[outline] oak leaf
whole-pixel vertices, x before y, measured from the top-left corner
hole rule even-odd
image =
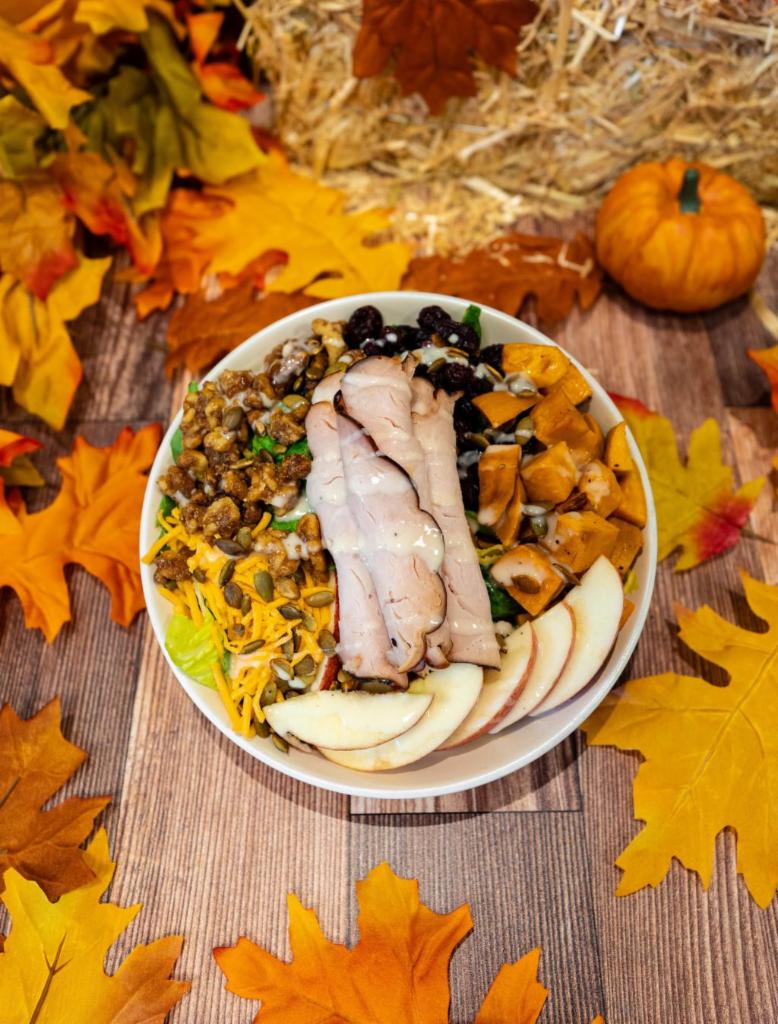
[[[484,62],[512,75],[516,74],[517,58],[516,50],[520,29],[534,20],[538,7],[528,0],[381,0],[363,0],[362,22],[353,51],[353,74],[359,78],[372,77],[384,70],[391,58],[395,56],[394,75],[400,84],[402,95],[419,92],[433,114],[440,113],[449,97],[476,95],[473,54],[478,54]]]
[[[140,911],[140,905],[125,907],[100,900],[111,881],[115,867],[110,859],[106,834],[101,829],[83,855],[95,879],[52,903],[34,882],[25,880],[17,871],[9,870],[5,876],[6,889],[2,898],[13,923],[0,958],[0,990],[3,994],[4,1024],[27,1024],[34,1021],[49,1024],[72,1024],[76,1021],[88,1021],[92,1024],[161,1024],[171,1007],[182,998],[191,985],[170,977],[182,948],[182,936],[171,936],[135,947],[112,975],[105,974],[103,964],[109,949]]]
[[[77,264],[77,257],[72,242],[75,224],[72,216],[66,208],[62,191],[50,178],[40,176],[16,181],[0,181],[0,267],[2,271],[19,279],[38,299],[45,299],[55,282]]]
[[[50,42],[41,36],[35,35],[0,18],[0,67],[4,66],[10,74],[23,88],[49,126],[56,129],[63,129],[67,123],[70,109],[75,105],[92,99],[91,94],[73,85],[55,63],[55,52]]]
[[[138,529],[146,479],[144,474],[151,464],[159,443],[160,429],[156,423],[135,432],[125,427],[111,446],[96,448],[78,436],[71,454],[56,461],[62,475],[62,488],[52,503],[44,510],[30,515],[22,508],[18,517],[22,530],[21,535],[0,536],[0,586],[12,586],[22,603],[27,627],[40,628],[50,643],[71,614],[64,565],[76,562],[103,582],[111,594],[113,620],[126,627],[143,604],[138,563]]]
[[[287,896],[292,962],[281,961],[243,936],[234,947],[214,948],[214,958],[226,977],[228,990],[245,998],[263,1001],[254,1024],[320,1024],[324,1021],[348,1021],[352,1024],[447,1024],[449,1012],[449,961],[456,947],[473,927],[467,904],[447,914],[436,914],[419,901],[418,882],[397,877],[385,862],[356,884],[360,940],[352,949],[330,942],[323,934],[314,911],[305,909],[294,895]],[[515,964],[504,966],[495,979],[476,1018],[476,1024],[534,1024],[543,1007],[548,991],[536,979],[540,950],[534,950]]]
[[[0,428],[0,534],[21,533],[21,527],[16,516],[20,498],[17,492],[6,492],[6,486],[15,488],[19,486],[40,486],[45,482],[29,459],[29,454],[42,448],[41,443],[31,438]]]
[[[289,314],[312,304],[316,301],[300,293],[270,293],[258,298],[254,297],[254,283],[247,281],[225,292],[209,302],[203,294],[191,294],[180,308],[175,310],[168,324],[166,370],[170,374],[176,366],[184,365],[193,374],[212,364],[220,357],[262,328]]]
[[[567,242],[559,238],[513,233],[499,238],[483,248],[473,250],[463,256],[447,257],[440,256],[420,257],[412,260],[402,284],[402,288],[445,293],[495,307],[511,315],[517,315],[526,299],[531,295],[536,297],[538,317],[543,321],[553,323],[569,315],[577,296],[581,309],[587,310],[599,295],[602,284],[602,274],[595,262],[592,242],[582,234]]]
[[[767,632],[755,632],[730,623],[706,605],[694,612],[676,607],[681,641],[703,658],[724,669],[730,679],[726,686],[711,685],[702,679],[670,673],[629,681],[622,690],[611,693],[583,726],[589,743],[640,751],[645,759],[633,784],[635,816],[646,824],[615,862],[624,871],[616,894],[624,895],[663,881],[674,857],[686,868],[697,872],[705,889],[709,885],[713,870],[715,837],[725,827],[737,834],[737,868],[754,900],[762,907],[769,905],[778,882],[778,819],[775,814],[775,788],[778,775],[778,691],[775,668],[778,657],[778,588],[741,574],[746,599],[753,613],[768,624]]]
[[[755,478],[733,492],[733,469],[722,462],[720,429],[714,419],[708,418],[690,434],[686,464],[681,463],[672,422],[650,410],[638,400],[612,393],[613,399],[627,422],[641,451],[648,472],[656,510],[658,534],[658,561],[662,560],[680,548],[681,553],[674,565],[674,571],[691,569],[707,559],[731,549],[736,544],[765,481],[764,477]]]
[[[27,720],[20,719],[9,704],[0,709],[0,892],[4,872],[12,867],[25,878],[37,883],[51,900],[93,880],[94,875],[79,847],[92,830],[95,818],[109,802],[109,797],[82,798],[72,797],[45,811],[40,810],[71,777],[86,759],[87,753],[65,739],[60,730],[60,701],[56,698]]]
[[[778,414],[778,345],[763,349],[748,349],[747,353],[750,359],[760,367],[766,375],[771,389],[771,403],[774,410]]]
[[[43,301],[30,294],[23,285],[10,274],[0,275],[0,347],[4,355],[0,363],[0,385],[12,386],[14,399],[29,411],[42,418],[55,429],[62,428],[75,391],[82,377],[82,369],[65,323],[75,318],[83,309],[97,301],[103,277],[111,261],[109,257],[93,260],[79,257],[78,265],[57,280]]]

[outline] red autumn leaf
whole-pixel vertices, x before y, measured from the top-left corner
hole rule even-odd
[[[358,78],[377,76],[395,57],[394,74],[401,86],[402,95],[420,92],[433,115],[439,113],[451,96],[473,96],[476,91],[473,56],[477,54],[484,62],[514,76],[516,72],[516,48],[520,29],[534,20],[538,7],[528,0],[381,0],[363,0],[362,22],[353,53],[353,73]]]
[[[186,16],[190,42],[195,59],[192,66],[204,93],[215,105],[233,112],[250,107],[264,98],[264,94],[255,88],[234,63],[222,60],[207,62],[207,58],[216,41],[224,19],[223,12],[209,11]]]
[[[539,318],[551,324],[569,315],[577,295],[581,309],[588,309],[599,295],[603,277],[595,262],[592,242],[580,233],[570,242],[555,238],[514,233],[499,238],[483,248],[474,250],[461,257],[434,256],[417,258],[412,261],[402,283],[402,288],[445,293],[490,305],[516,316],[529,295],[535,295]]]

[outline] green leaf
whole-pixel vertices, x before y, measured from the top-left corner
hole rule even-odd
[[[231,663],[231,652],[228,650],[224,650],[221,660],[221,667],[224,675],[228,677]]]
[[[517,602],[504,590],[494,582],[487,567],[482,565],[481,570],[486,586],[490,602],[491,612],[493,621],[508,619],[518,614],[521,610]]]
[[[294,532],[299,524],[300,520],[299,518],[287,520],[278,519],[274,517],[271,521],[270,526],[271,529],[276,529],[288,532]]]
[[[263,450],[271,451],[272,452],[276,444],[271,438],[266,435],[262,435],[262,436],[254,434],[251,439],[250,447],[252,452],[256,454]]]
[[[171,437],[170,445],[171,451],[174,460],[175,462],[183,451],[183,438],[181,428],[178,428]]]
[[[480,340],[482,336],[482,330],[480,322],[481,308],[475,305],[471,304],[467,307],[461,323],[471,326],[475,331]]]
[[[169,623],[165,639],[165,647],[175,665],[200,684],[216,689],[212,671],[213,664],[219,662],[219,654],[213,640],[211,624],[214,617],[206,611],[204,623],[199,627],[188,617],[175,613]]]
[[[199,384],[195,381],[190,381],[187,388],[188,393],[192,394],[193,393],[198,393],[199,389]]]
[[[294,443],[287,448],[284,458],[289,455],[301,454],[310,457],[311,453],[307,438],[304,438],[299,441]]]
[[[46,123],[40,114],[19,102],[15,97],[9,94],[0,98],[0,175],[9,178],[20,177],[36,170],[38,163],[35,147],[36,141],[46,129]]]

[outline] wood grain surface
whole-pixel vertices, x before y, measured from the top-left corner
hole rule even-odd
[[[111,896],[122,903],[144,902],[145,908],[111,953],[110,970],[135,943],[175,931],[187,936],[177,975],[194,979],[193,992],[170,1015],[175,1024],[234,1024],[251,1021],[254,1008],[227,993],[209,950],[246,934],[280,955],[288,954],[285,895],[291,889],[317,910],[328,936],[350,942],[356,939],[354,882],[384,858],[401,874],[419,877],[423,899],[439,912],[469,901],[476,927],[452,960],[452,1022],[469,1022],[499,965],[541,945],[541,976],[551,991],[543,1024],[582,1024],[601,1011],[609,1024],[768,1024],[778,1021],[778,906],[760,912],[735,871],[735,836],[720,835],[710,890],[675,863],[661,887],[617,899],[615,858],[640,827],[632,818],[631,782],[640,758],[605,748],[587,749],[579,733],[526,769],[480,789],[436,800],[380,802],[328,794],[285,778],[240,752],[197,712],[169,672],[144,615],[126,631],[109,621],[107,592],[76,567],[69,572],[74,617],[50,647],[37,632],[24,630],[19,604],[9,590],[0,593],[0,697],[28,716],[56,693],[62,697],[66,734],[90,752],[90,759],[65,790],[70,794],[110,793],[113,802],[103,817],[119,864]],[[681,317],[648,312],[608,290],[591,312],[574,314],[552,334],[612,390],[637,397],[674,420],[682,449],[691,428],[713,415],[722,427],[725,456],[741,481],[766,472],[778,447],[778,418],[769,407],[765,381],[744,350],[774,343],[744,299],[708,316]],[[58,486],[54,459],[69,449],[76,432],[96,443],[109,443],[122,425],[168,419],[186,381],[164,377],[164,316],[139,325],[132,312],[128,287],[110,279],[100,304],[82,316],[74,332],[86,373],[65,430],[57,434],[0,398],[0,421],[45,442],[39,461],[50,486],[32,498],[35,508],[47,504]],[[755,625],[739,592],[738,568],[778,584],[778,544],[773,487],[767,487],[749,525],[763,540],[745,537],[734,551],[687,574],[673,574],[670,560],[659,567],[655,597],[645,631],[624,678],[674,669],[720,681],[712,669],[680,646],[672,623],[672,601],[695,607],[706,602],[740,624]],[[758,288],[770,305],[778,305],[778,255],[764,269]]]

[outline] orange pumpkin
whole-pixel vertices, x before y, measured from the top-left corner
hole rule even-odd
[[[765,254],[765,227],[763,214],[746,189],[734,179],[706,165],[673,159],[666,161],[641,164],[623,175],[605,198],[597,217],[596,246],[598,261],[632,297],[651,307],[684,312],[710,310],[745,293],[756,279]]]

